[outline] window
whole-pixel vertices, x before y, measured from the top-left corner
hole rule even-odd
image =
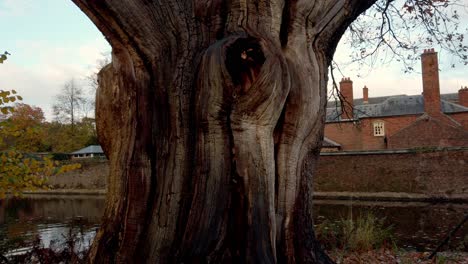
[[[383,136],[385,135],[384,122],[382,121],[378,121],[373,123],[373,130],[374,136]]]

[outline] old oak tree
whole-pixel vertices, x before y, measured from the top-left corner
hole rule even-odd
[[[104,219],[90,252],[89,261],[95,263],[331,263],[315,238],[312,217],[312,178],[322,140],[327,92],[328,70],[338,42],[351,23],[373,5],[378,5],[382,15],[379,45],[385,44],[393,34],[388,14],[396,9],[392,0],[201,0],[73,0],[106,37],[112,47],[112,62],[101,71],[97,99],[97,128],[102,146],[110,161],[110,175]],[[409,14],[419,13],[414,19],[435,17],[434,11],[448,1],[407,1],[400,10]],[[397,39],[399,48],[412,49]]]

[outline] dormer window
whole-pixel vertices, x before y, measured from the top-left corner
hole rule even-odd
[[[377,121],[373,123],[373,130],[374,136],[385,136],[385,132],[384,123],[383,121]]]

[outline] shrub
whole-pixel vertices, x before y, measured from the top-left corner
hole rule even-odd
[[[316,226],[317,238],[319,239],[326,249],[339,249],[353,251],[365,251],[380,248],[386,244],[394,244],[394,239],[392,235],[392,227],[384,227],[384,219],[379,219],[369,212],[365,215],[359,215],[356,219],[350,218],[343,218],[334,222],[327,220],[325,220]]]
[[[48,177],[80,168],[81,164],[72,164],[62,165],[57,161],[50,160],[49,158],[39,158],[32,156],[33,157],[14,151],[8,151],[6,152],[0,153],[0,200],[5,198],[7,193],[11,193],[15,196],[21,195],[23,191],[28,190],[47,189],[48,185],[47,186]]]

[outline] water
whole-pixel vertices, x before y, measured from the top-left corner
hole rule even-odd
[[[15,198],[4,201],[0,201],[0,253],[7,255],[21,254],[30,249],[37,238],[43,246],[49,248],[55,248],[59,247],[72,235],[78,240],[75,251],[80,252],[89,247],[97,231],[104,206],[104,196],[38,196],[19,199]]]
[[[384,225],[392,227],[393,234],[399,247],[405,248],[410,250],[425,251],[430,251],[436,248],[439,243],[445,238],[448,233],[464,219],[466,213],[468,213],[468,204],[459,204],[441,203],[437,204],[408,202],[380,202],[332,201],[320,200],[314,202],[314,215],[316,224],[322,222],[324,219],[335,220],[352,217],[353,219],[371,213],[380,219],[384,219]],[[457,250],[466,250],[468,245],[468,221],[455,234],[448,244],[444,249]]]
[[[17,254],[27,251],[33,243],[34,239],[38,238],[45,247],[53,247],[65,241],[70,232],[78,234],[81,242],[78,250],[83,250],[89,246],[96,233],[104,207],[104,196],[38,196],[25,198],[0,201],[0,254]],[[331,221],[349,217],[357,217],[371,211],[378,218],[385,218],[385,225],[392,225],[398,246],[421,251],[427,251],[436,247],[449,231],[461,221],[468,210],[468,204],[445,204],[381,202],[317,201],[314,206],[314,215],[317,224],[327,218]],[[468,222],[458,232],[449,244],[449,249],[463,250],[463,240],[468,238]]]

